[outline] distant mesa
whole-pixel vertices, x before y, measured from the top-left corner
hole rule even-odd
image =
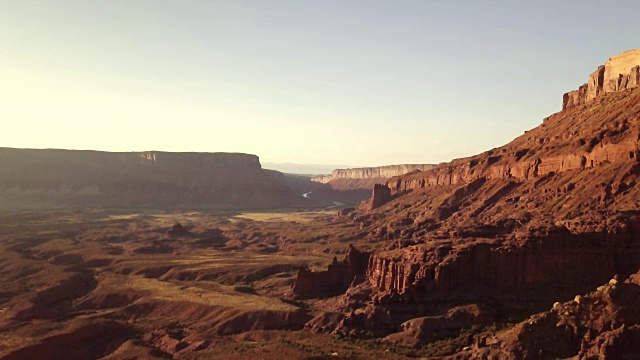
[[[590,75],[588,83],[581,86],[576,90],[564,94],[563,99],[563,110],[567,110],[592,101],[604,94],[638,87],[640,84],[640,49],[634,49],[622,53],[612,57],[603,65]]]
[[[326,165],[312,164],[290,163],[282,163],[266,162],[262,162],[263,168],[275,170],[287,174],[309,175],[312,176],[322,174],[328,174],[335,169],[340,168],[348,168],[353,166],[341,165]]]
[[[312,181],[329,185],[333,190],[349,190],[364,189],[371,190],[376,183],[385,183],[390,177],[399,176],[416,171],[425,171],[433,168],[437,165],[429,164],[400,164],[398,165],[393,165],[374,167],[370,167],[346,169],[337,169],[333,171],[331,175],[313,177]]]
[[[327,183],[335,179],[361,179],[384,178],[388,178],[401,175],[417,170],[423,171],[428,170],[436,166],[432,164],[400,164],[398,165],[393,165],[374,167],[369,167],[346,169],[337,169],[333,171],[331,175],[321,176],[312,178],[313,181],[323,183]]]
[[[249,154],[231,153],[162,152],[158,151],[134,152],[108,152],[50,149],[26,149],[0,148],[0,168],[4,169],[0,174],[0,209],[43,209],[93,207],[182,208],[201,208],[224,209],[312,206],[309,201],[295,193],[285,184],[283,175],[276,171],[262,169],[258,156]]]

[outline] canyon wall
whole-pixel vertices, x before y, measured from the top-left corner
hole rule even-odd
[[[423,171],[433,168],[436,165],[428,164],[402,164],[398,165],[392,165],[376,167],[355,168],[349,169],[337,169],[333,171],[331,175],[313,177],[312,181],[323,183],[327,183],[336,179],[370,179],[389,178],[395,176],[402,175],[416,170]]]
[[[433,168],[437,165],[427,164],[402,164],[400,165],[394,165],[375,167],[344,169],[337,169],[333,171],[331,175],[313,177],[311,180],[318,183],[327,184],[331,189],[340,191],[357,190],[363,190],[361,189],[371,190],[375,184],[381,183],[385,183],[388,178],[401,175],[416,171],[425,171]]]
[[[372,197],[355,209],[340,213],[335,223],[356,225],[371,254],[357,262],[335,260],[326,271],[300,270],[293,289],[294,295],[304,298],[328,296],[344,292],[344,296],[331,309],[331,316],[323,315],[308,323],[306,327],[347,337],[382,338],[386,342],[417,346],[462,334],[461,330],[493,323],[507,326],[523,316],[546,309],[556,302],[573,299],[579,305],[583,299],[575,296],[595,289],[612,279],[613,284],[640,269],[640,186],[640,88],[638,84],[640,49],[613,57],[590,76],[589,82],[566,96],[562,111],[543,120],[541,124],[504,145],[477,155],[422,169],[384,178],[379,171],[339,170],[315,181],[329,184],[360,180],[385,181],[371,185]],[[572,330],[571,342],[579,349],[584,331]],[[467,344],[477,340],[480,347],[488,347],[487,337],[469,338]],[[566,325],[552,320],[549,327],[565,333]],[[581,312],[574,323],[590,318],[593,314]],[[614,329],[611,322],[602,322],[601,327]],[[453,316],[467,308],[467,316]],[[533,357],[540,355],[538,342]],[[544,345],[558,343],[550,338]],[[589,333],[584,340],[595,341]],[[562,358],[575,355],[563,352]],[[566,317],[575,315],[564,311]]]
[[[428,170],[392,177],[386,181],[386,189],[376,186],[370,203],[363,203],[349,216],[364,229],[370,229],[367,238],[382,245],[370,256],[365,276],[373,291],[364,315],[347,316],[338,328],[340,333],[358,336],[383,336],[400,331],[404,321],[418,317],[435,316],[445,302],[452,306],[476,301],[507,314],[529,311],[592,289],[616,275],[626,277],[640,268],[640,218],[638,210],[640,163],[640,87],[629,87],[628,74],[615,78],[612,74],[634,68],[634,56],[613,57],[581,89],[583,105],[569,107],[543,120],[541,124],[502,146],[477,155],[442,164]],[[355,288],[345,292],[349,299],[357,299]],[[375,320],[371,314],[388,316],[381,321]]]
[[[401,258],[374,253],[370,258],[366,273],[370,283],[381,291],[406,292],[412,288],[425,290],[434,296],[446,294],[455,290],[472,291],[478,294],[488,293],[497,294],[544,288],[550,293],[554,293],[553,287],[569,286],[588,289],[608,280],[615,275],[628,276],[640,267],[640,239],[637,235],[640,230],[640,218],[633,217],[628,219],[610,222],[602,231],[574,234],[564,227],[548,228],[537,234],[526,235],[516,244],[483,243],[431,252],[421,248],[408,248]]]
[[[603,94],[628,89],[635,88],[640,85],[640,49],[633,49],[612,57],[608,60],[604,66],[600,66],[595,72],[591,74],[587,83],[581,86],[576,90],[564,94],[563,99],[563,110],[569,109],[592,101]]]
[[[301,200],[299,194],[293,194],[284,183],[282,175],[276,172],[262,169],[258,157],[254,155],[235,153],[175,153],[154,151],[117,153],[93,151],[59,150],[49,149],[45,150],[0,148],[0,196],[2,208],[26,208],[103,207],[178,207],[232,208],[296,206]]]
[[[447,165],[419,174],[401,177],[395,177],[388,180],[387,185],[393,193],[430,187],[452,185],[467,183],[479,178],[496,179],[529,180],[550,174],[576,169],[587,169],[596,167],[600,165],[637,158],[640,148],[640,143],[636,140],[630,138],[616,144],[604,142],[588,152],[583,149],[577,149],[572,153],[561,155],[552,155],[537,157],[520,161],[514,157],[510,159],[500,156],[481,159],[467,159],[453,162]],[[486,166],[493,161],[502,161],[495,166]]]

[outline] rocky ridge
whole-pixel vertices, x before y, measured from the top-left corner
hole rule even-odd
[[[563,303],[555,302],[551,310],[536,314],[506,331],[500,332],[493,336],[481,338],[475,346],[459,355],[459,358],[488,358],[511,359],[536,358],[567,358],[572,357],[582,359],[634,359],[640,357],[640,347],[637,340],[640,335],[640,306],[637,301],[640,291],[639,274],[634,274],[625,281],[614,278],[585,295],[577,295],[571,300]]]

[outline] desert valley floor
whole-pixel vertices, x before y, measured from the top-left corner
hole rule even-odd
[[[387,344],[377,341],[345,341],[334,335],[302,330],[305,324],[320,312],[330,311],[335,298],[316,300],[295,300],[290,291],[300,266],[325,268],[336,255],[341,259],[349,243],[366,249],[370,244],[361,234],[347,235],[351,225],[336,219],[336,211],[284,212],[180,212],[87,210],[79,211],[30,212],[2,214],[0,220],[0,325],[0,355],[6,359],[59,357],[70,356],[76,359],[88,359],[107,354],[107,358],[196,358],[326,358],[365,358],[376,353],[386,358],[403,358],[402,352],[392,355]],[[435,344],[434,350],[441,345],[446,352],[448,344]]]

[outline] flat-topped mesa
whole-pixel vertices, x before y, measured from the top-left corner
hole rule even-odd
[[[355,168],[347,169],[337,169],[333,171],[331,175],[313,177],[311,181],[325,183],[338,179],[384,179],[405,174],[416,170],[425,171],[433,168],[437,165],[429,164],[401,164],[397,165],[393,165],[374,167]]]
[[[173,152],[151,151],[137,153],[120,153],[120,156],[124,158],[128,155],[138,154],[139,157],[152,163],[157,166],[194,166],[204,170],[224,168],[260,170],[261,166],[258,155],[239,153],[226,153],[222,152],[214,153],[188,152]]]
[[[604,94],[627,89],[635,88],[640,85],[640,49],[636,49],[627,51],[615,56],[611,57],[603,66],[599,66],[597,70],[590,75],[588,83],[581,86],[576,90],[564,94],[563,99],[563,110],[570,109],[589,102]]]
[[[282,207],[302,205],[299,195],[292,192],[285,183],[281,173],[262,169],[258,156],[250,154],[234,153],[163,152],[157,151],[135,152],[109,152],[51,149],[22,149],[0,148],[0,169],[11,169],[0,173],[0,209],[16,209],[86,207],[207,208],[224,209]]]

